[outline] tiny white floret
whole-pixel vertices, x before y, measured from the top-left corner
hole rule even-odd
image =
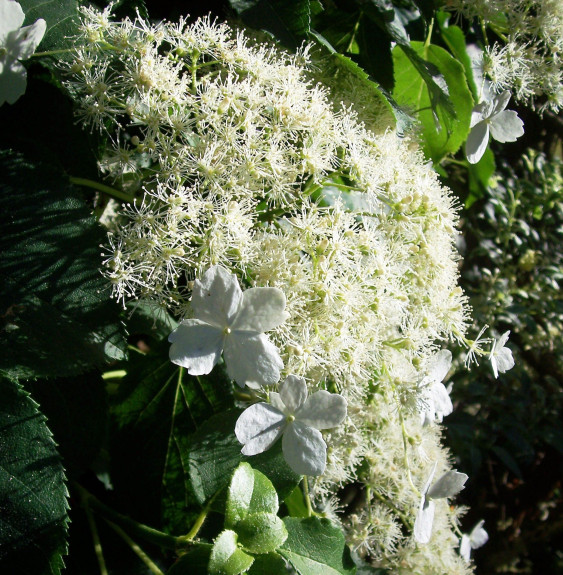
[[[344,421],[347,411],[347,401],[340,395],[321,390],[314,393],[308,398],[306,382],[301,376],[289,375],[282,384],[279,393],[271,392],[270,397],[271,404],[259,403],[252,405],[243,412],[237,421],[235,428],[236,437],[243,444],[242,453],[246,455],[255,455],[266,451],[282,436],[282,448],[285,459],[291,468],[300,475],[318,476],[324,472],[326,465],[326,456],[327,446],[319,430],[336,427]]]
[[[460,543],[460,555],[466,562],[470,561],[471,550],[479,548],[487,542],[489,538],[488,534],[483,527],[484,523],[484,519],[477,523],[469,534],[463,534]]]
[[[170,334],[169,340],[172,344],[169,353],[171,362],[186,368],[191,375],[209,374],[223,353],[228,375],[242,387],[247,386],[256,390],[264,385],[272,385],[278,381],[283,364],[277,347],[269,341],[264,333],[280,325],[289,316],[285,311],[286,299],[282,291],[276,288],[251,288],[243,292],[240,287],[236,276],[221,266],[211,266],[200,279],[195,280],[192,299],[193,319],[186,319]]]
[[[24,13],[19,3],[11,0],[0,0],[0,106],[6,102],[13,104],[25,93],[27,78],[27,71],[20,61],[27,59],[33,54],[44,36],[46,28],[46,20],[40,19],[30,26],[22,27],[25,17]]]
[[[501,336],[493,341],[493,343],[489,358],[490,360],[495,378],[498,378],[499,372],[504,373],[512,368],[515,364],[512,354],[512,351],[507,347],[505,347],[511,331],[507,331]]]
[[[485,100],[473,107],[470,125],[471,130],[466,143],[466,153],[468,161],[473,164],[479,162],[486,150],[489,139],[489,133],[496,140],[501,143],[514,141],[524,134],[523,123],[515,111],[505,110],[511,95],[509,91],[505,91],[498,95],[493,96],[491,100]]]
[[[453,497],[463,489],[468,476],[455,470],[451,470],[442,475],[430,488],[430,484],[435,474],[437,464],[435,463],[422,491],[422,495],[414,527],[414,539],[419,543],[425,544],[429,542],[431,537],[435,508],[435,504],[433,500],[438,499]]]

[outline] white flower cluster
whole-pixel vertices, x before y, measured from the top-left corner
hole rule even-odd
[[[269,393],[269,403],[251,405],[236,432],[247,453],[256,453],[281,437],[287,459],[304,473],[327,468],[312,487],[319,509],[324,502],[329,516],[336,493],[346,484],[364,485],[365,493],[357,513],[344,522],[348,538],[359,552],[368,552],[373,562],[403,573],[470,573],[470,568],[458,553],[459,539],[454,532],[458,511],[437,499],[429,543],[416,543],[412,535],[420,503],[420,490],[434,465],[441,474],[448,473],[448,456],[441,444],[438,423],[453,407],[442,381],[449,369],[449,353],[437,351],[447,341],[465,342],[468,314],[466,298],[459,286],[455,245],[457,215],[451,198],[414,144],[398,137],[393,128],[367,129],[351,108],[333,100],[331,89],[313,83],[306,50],[291,56],[263,43],[255,45],[226,26],[199,19],[194,25],[161,23],[153,27],[141,19],[112,23],[108,14],[87,9],[67,87],[74,93],[80,118],[92,128],[108,132],[115,145],[101,160],[103,170],[126,186],[144,185],[143,200],[126,208],[110,239],[104,268],[118,300],[141,298],[185,318],[172,337],[171,357],[194,372],[211,369],[222,352],[229,373],[238,383],[258,387],[285,378],[278,391]],[[240,353],[243,340],[267,359],[257,371],[247,369],[252,354]],[[207,304],[211,273],[222,285],[223,303]],[[248,289],[235,288],[225,271],[233,272]],[[338,428],[343,404],[347,404],[347,418]],[[275,289],[264,299],[254,289]],[[306,444],[318,446],[304,459]]]
[[[463,13],[468,18],[478,18],[498,36],[504,40],[486,46],[483,58],[483,67],[486,75],[491,81],[493,91],[510,90],[519,101],[533,105],[538,98],[544,100],[539,107],[540,111],[550,109],[555,112],[563,108],[563,3],[559,0],[453,0],[449,3],[450,9]]]

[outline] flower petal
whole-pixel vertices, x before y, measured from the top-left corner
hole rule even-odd
[[[490,114],[489,115],[490,117],[495,116],[501,113],[506,107],[511,97],[511,91],[506,90],[493,98],[493,106]]]
[[[441,350],[433,356],[429,363],[428,378],[435,382],[442,382],[446,376],[450,369],[452,361],[452,353],[448,350]]]
[[[338,394],[330,393],[324,390],[320,390],[311,395],[300,410],[296,414],[296,418],[301,422],[309,426],[319,430],[336,427],[342,423],[346,417],[347,411],[347,403],[345,398]]]
[[[464,487],[464,485],[468,478],[466,474],[457,472],[456,470],[450,470],[440,477],[430,488],[427,492],[427,498],[437,499],[451,497],[460,492]]]
[[[505,110],[498,114],[490,123],[490,129],[492,137],[497,141],[502,143],[515,141],[524,134],[523,121],[518,116],[516,112],[511,110]]]
[[[472,110],[470,124],[470,128],[472,128],[478,124],[489,117],[492,107],[490,102],[486,100],[474,106]]]
[[[425,544],[429,542],[431,537],[433,521],[435,510],[435,503],[432,501],[426,501],[424,497],[423,497],[420,504],[419,510],[416,517],[414,527],[414,539],[419,543]]]
[[[301,475],[317,476],[322,474],[326,467],[326,451],[327,447],[320,432],[297,421],[295,421],[287,426],[283,435],[282,443],[282,447],[285,459],[291,468],[297,473]]]
[[[286,300],[284,293],[280,290],[276,288],[263,287],[261,288],[252,288],[243,292],[240,306],[237,314],[232,323],[232,329],[239,331],[248,331],[258,333],[262,333],[271,330],[278,326],[286,320],[289,315],[285,312]]]
[[[488,145],[489,133],[489,128],[488,123],[483,121],[478,123],[472,128],[467,140],[465,148],[468,161],[473,164],[477,163],[482,157]]]
[[[483,528],[484,520],[480,520],[475,526],[471,532],[469,536],[471,548],[476,549],[481,547],[488,541],[489,537],[487,531]]]
[[[13,56],[17,59],[22,60],[28,59],[33,54],[43,38],[46,30],[46,24],[45,20],[40,18],[32,25],[21,28],[14,37],[14,42],[10,41],[10,44],[15,44]]]
[[[210,373],[213,368],[219,360],[223,347],[224,333],[215,327],[196,319],[189,319],[181,322],[168,338],[172,345],[169,351],[170,360],[175,364],[187,368],[189,373],[193,375],[202,375]]]
[[[20,28],[24,22],[25,16],[23,10],[18,2],[6,1],[0,1],[0,45],[5,45],[7,36],[11,32]]]
[[[235,428],[235,434],[238,440],[245,445],[242,449],[243,455],[254,455],[264,452],[272,446],[282,434],[286,421],[285,415],[275,408],[268,404],[264,403],[259,403],[250,406],[241,414],[236,423]]]
[[[233,379],[242,387],[246,385],[254,390],[263,386],[275,384],[279,379],[283,363],[276,346],[272,344],[264,334],[254,335],[247,335],[236,331],[225,338],[223,354],[229,377]]]
[[[442,419],[453,412],[453,405],[448,392],[444,385],[441,383],[436,383],[430,388],[430,392],[436,417],[441,423]]]
[[[222,329],[230,325],[237,313],[242,297],[242,292],[236,276],[224,268],[216,265],[209,268],[202,277],[194,282],[192,301],[192,307],[197,318]]]
[[[460,543],[459,555],[463,558],[465,562],[470,563],[471,547],[469,535],[463,534]]]
[[[270,392],[268,397],[270,405],[271,405],[278,410],[286,415],[290,414],[281,398],[280,394],[276,392]]]
[[[498,372],[504,373],[514,367],[515,363],[514,359],[512,355],[512,351],[507,347],[503,347],[500,351],[497,352],[495,358],[497,366]]]
[[[280,390],[280,396],[286,408],[286,413],[295,415],[297,411],[306,401],[308,394],[306,383],[304,378],[294,375],[289,375],[282,384]]]

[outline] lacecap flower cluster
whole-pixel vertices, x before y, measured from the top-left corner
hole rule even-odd
[[[450,473],[450,456],[441,444],[439,421],[453,408],[443,382],[452,359],[439,349],[452,342],[463,342],[470,320],[465,296],[458,285],[458,256],[455,249],[457,215],[453,200],[413,142],[399,137],[385,116],[357,115],[348,102],[353,98],[354,84],[321,85],[312,80],[326,63],[313,57],[308,47],[292,55],[209,20],[152,25],[141,19],[112,22],[109,13],[86,9],[74,59],[68,66],[68,87],[74,96],[81,122],[108,135],[113,143],[100,160],[101,169],[128,190],[142,190],[142,199],[125,207],[109,237],[103,269],[118,300],[139,299],[177,315],[187,327],[205,324],[211,347],[194,350],[195,339],[186,333],[179,352],[173,333],[171,354],[201,360],[210,370],[222,351],[227,368],[243,337],[271,351],[262,376],[232,362],[231,377],[251,387],[269,386],[269,402],[254,404],[236,434],[249,453],[280,437],[283,442],[302,432],[318,437],[328,445],[326,468],[311,486],[317,509],[342,524],[352,547],[373,563],[398,573],[470,573],[466,543],[460,556],[459,510],[447,500],[458,491],[441,490],[434,501],[427,478]],[[198,308],[198,290],[210,280],[208,274],[234,274],[245,288],[234,313]],[[265,316],[247,312],[254,288],[278,289],[284,300],[283,310],[272,298]],[[326,395],[343,397],[348,413],[342,424],[318,417]],[[346,484],[360,490],[354,512],[346,512],[336,495]],[[422,517],[425,537],[417,537],[414,528],[423,506],[432,499],[432,517]],[[297,466],[303,458],[294,441],[285,456]],[[266,421],[277,422],[275,437],[260,436]],[[248,319],[255,335],[239,328]],[[476,341],[469,353],[484,354]]]

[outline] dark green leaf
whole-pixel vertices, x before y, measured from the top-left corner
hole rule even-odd
[[[465,203],[466,210],[477,200],[483,197],[488,187],[490,178],[494,173],[496,169],[495,158],[493,153],[488,147],[481,159],[475,164],[468,164],[469,184],[469,195]]]
[[[268,513],[255,513],[248,515],[236,525],[235,529],[242,547],[252,553],[267,553],[273,551],[285,541],[287,537],[287,530],[282,520],[274,514]]]
[[[341,529],[332,524],[329,520],[313,517],[304,519],[287,517],[283,519],[288,532],[288,538],[278,552],[290,562],[300,575],[353,575],[356,570],[352,560]]]
[[[247,26],[268,31],[287,48],[295,49],[300,46],[310,29],[312,9],[317,11],[319,3],[309,0],[228,0],[231,6]]]
[[[159,521],[161,511],[167,527],[173,532],[182,533],[187,531],[190,518],[186,515],[189,505],[198,506],[198,501],[192,496],[188,471],[188,457],[191,450],[190,435],[211,415],[232,403],[232,396],[219,376],[220,370],[216,367],[210,376],[190,376],[186,371],[171,363],[168,357],[169,344],[165,342],[145,356],[134,356],[128,373],[122,382],[113,406],[112,411],[117,426],[112,456],[114,468],[112,472],[121,500],[133,509],[143,500],[144,521],[151,522]],[[229,479],[231,470],[224,481]]]
[[[187,553],[181,556],[166,573],[166,575],[208,575],[208,567],[211,551],[211,545],[208,546],[199,546],[195,547]]]
[[[410,59],[400,47],[393,48],[393,55],[395,70],[395,87],[393,94],[399,104],[408,107],[416,112],[422,126],[423,146],[426,155],[436,163],[448,153],[455,153],[468,136],[473,100],[466,83],[463,67],[446,51],[440,47],[412,41],[412,48],[419,56],[423,57],[440,71],[441,77],[445,80],[451,101],[455,109],[455,117],[443,107],[436,107],[431,92]]]
[[[0,384],[0,395],[2,399],[0,406],[0,561],[3,573],[34,575],[40,574],[51,575],[58,574],[63,566],[63,556],[66,552],[67,512],[66,488],[63,468],[50,432],[45,424],[45,418],[38,410],[38,406],[18,384],[1,379]]]
[[[254,469],[261,471],[273,484],[281,500],[292,491],[302,478],[293,472],[284,460],[280,441],[269,450],[256,456],[246,457],[241,454],[241,446],[234,433],[235,424],[241,412],[240,410],[231,410],[212,417],[186,440],[191,449],[188,456],[190,480],[193,491],[198,500],[202,505],[219,491],[228,485],[232,473],[241,461],[248,461]]]
[[[225,524],[226,528],[232,528],[249,514],[258,513],[266,513],[277,514],[279,507],[278,496],[270,480],[262,473],[252,468],[249,463],[244,462],[239,464],[233,475],[228,489],[225,518]]]
[[[237,545],[237,534],[229,530],[225,530],[216,539],[213,546],[209,562],[209,575],[237,575],[249,569],[253,562],[253,557],[243,552]]]
[[[257,556],[253,564],[248,572],[248,575],[281,575],[287,572],[286,563],[281,556],[276,553],[269,553],[267,554],[262,554]]]
[[[518,477],[521,478],[522,474],[521,470],[513,456],[505,449],[499,446],[493,446],[491,449],[508,469]]]
[[[105,383],[96,371],[75,377],[27,382],[25,386],[39,404],[42,412],[47,416],[51,430],[68,473],[76,477],[87,469],[95,459],[104,444],[107,435],[108,411]]]
[[[125,358],[125,342],[121,325],[118,319],[119,307],[109,299],[106,281],[100,275],[99,244],[105,240],[105,233],[97,224],[77,192],[58,174],[45,165],[33,165],[23,160],[19,155],[1,152],[0,167],[3,177],[0,187],[0,221],[2,225],[0,275],[5,279],[0,295],[0,306],[4,322],[0,343],[5,351],[0,362],[0,370],[11,378],[33,378],[45,376],[67,376],[77,374],[111,359]]]
[[[45,35],[39,47],[39,51],[43,51],[66,48],[72,44],[72,36],[77,33],[79,24],[78,11],[78,3],[74,0],[19,0],[25,15],[25,25],[33,24],[38,18],[42,18],[47,22],[47,27]]]

